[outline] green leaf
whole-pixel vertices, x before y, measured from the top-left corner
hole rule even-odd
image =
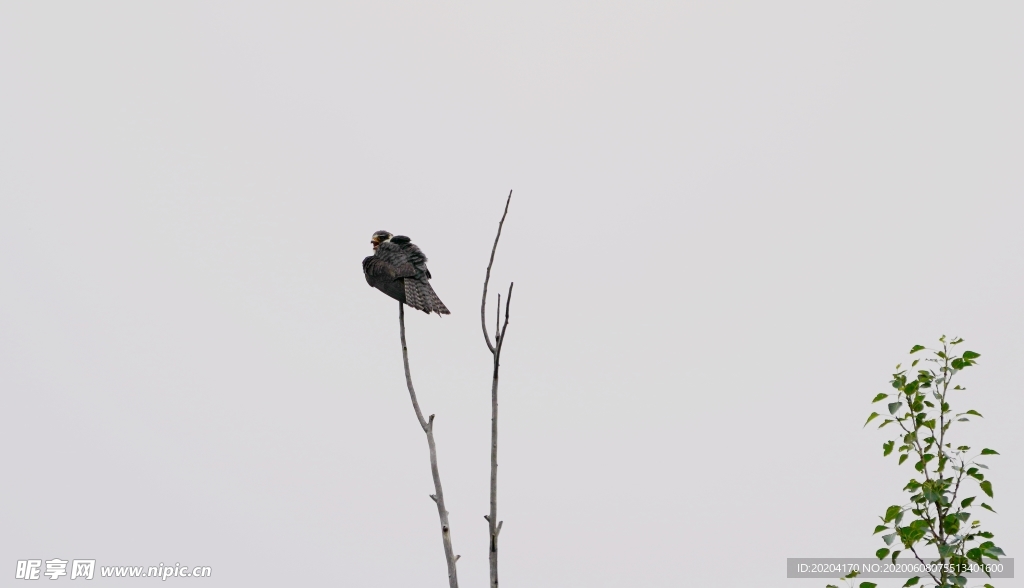
[[[951,365],[954,369],[958,370],[962,370],[962,369],[970,364],[961,358],[956,358],[952,360]]]
[[[963,414],[969,414],[974,415],[980,417],[984,418],[983,417],[980,413],[975,410],[972,409],[967,411]]]
[[[994,498],[993,493],[991,482],[987,480],[980,482],[979,486],[980,486],[984,493],[990,497],[990,498]]]
[[[906,588],[915,585],[920,581],[920,577],[916,576],[911,578],[903,585],[903,588]]]
[[[976,497],[969,497],[961,501],[961,508],[967,508],[972,504]]]
[[[899,535],[905,546],[909,547],[924,537],[929,532],[929,525],[927,521],[919,519],[913,521],[907,526],[899,529]]]
[[[862,582],[859,584],[859,588],[876,588],[877,584],[869,582]]]
[[[1001,556],[1006,556],[1002,549],[994,546],[989,547],[985,548],[986,555],[994,560],[998,558],[992,557],[992,553],[993,554]]]
[[[883,444],[883,456],[888,456],[892,452],[894,444],[893,439]]]
[[[876,556],[879,560],[883,560],[890,552],[891,551],[887,548],[882,548],[877,550],[875,554]]]
[[[909,454],[904,453],[906,454],[901,455],[899,460],[898,465],[902,465],[902,463],[908,459],[909,455]]]
[[[876,412],[872,412],[870,416],[867,419],[863,426],[865,426],[869,423],[875,418],[879,416],[881,416]]]
[[[996,451],[988,448],[984,448],[981,452],[981,455],[998,455],[1000,454]]]
[[[874,531],[873,534],[876,534],[882,531],[887,530],[888,530],[888,527],[884,525],[880,525],[876,526]]]
[[[887,406],[890,413],[890,414],[895,415],[902,405],[902,402],[896,402],[892,403],[889,403]]]
[[[963,358],[968,360],[975,359],[981,356],[979,355],[981,354],[971,351],[965,351],[963,354]]]
[[[886,419],[876,428],[880,429],[893,422],[896,422],[892,419]]]
[[[951,536],[956,534],[960,530],[961,518],[956,514],[948,514],[943,520],[942,527],[946,534]],[[939,549],[940,551],[940,556],[943,556],[942,551],[943,546],[940,545]],[[955,550],[955,546],[950,546],[950,549]]]
[[[878,393],[880,394],[876,395],[872,401],[872,403],[875,403],[880,401],[889,396],[889,394],[883,393]]]
[[[925,347],[920,345],[916,345],[910,350],[910,354],[912,354],[925,349]]]
[[[895,519],[896,516],[903,510],[899,505],[894,505],[887,508],[885,516],[883,522],[887,523]]]
[[[891,546],[898,534],[897,533],[893,533],[893,534],[886,535],[882,537],[882,538],[886,544]],[[885,556],[882,556],[878,558],[881,559]]]
[[[894,565],[895,564],[898,556],[901,552],[902,551],[897,550],[892,553],[891,557],[891,561]]]
[[[993,508],[985,503],[981,503],[980,506],[994,513],[996,512]]]

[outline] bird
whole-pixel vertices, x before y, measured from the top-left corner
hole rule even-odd
[[[427,257],[407,236],[397,235],[382,230],[374,233],[371,238],[374,255],[366,257],[362,262],[365,279],[370,286],[411,307],[429,314],[447,315],[451,313],[439,298],[429,283],[431,275],[426,265]]]

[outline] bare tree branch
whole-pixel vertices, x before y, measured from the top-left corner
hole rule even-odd
[[[444,499],[437,462],[435,441],[433,434],[433,426],[435,415],[432,414],[425,420],[421,411],[414,388],[411,376],[406,338],[404,318],[404,304],[399,302],[400,311],[399,315],[400,331],[405,375],[408,389],[415,413],[421,427],[426,435],[428,443],[431,469],[435,489],[435,493],[429,496],[436,503],[442,529],[442,538],[447,565],[450,588],[458,588],[456,562],[460,556],[454,554],[451,541],[448,512],[445,508]]]
[[[509,307],[514,283],[510,283],[510,287],[506,299],[504,325],[495,331],[495,348],[493,352],[492,407],[492,429],[490,487],[490,514],[484,518],[488,519],[490,535],[489,555],[491,588],[498,588],[498,574],[497,570],[498,558],[498,538],[503,522],[497,520],[497,468],[498,424],[498,393],[500,358],[507,330],[509,318]]]
[[[510,189],[503,215],[499,223],[498,229],[487,268],[483,290],[481,309],[481,319],[483,332],[488,349],[493,353],[495,349],[491,342],[490,336],[487,331],[485,313],[486,299],[489,280],[497,246],[500,236],[503,223],[507,214],[512,192]],[[499,333],[495,333],[496,338]]]
[[[498,425],[498,395],[500,356],[509,320],[509,308],[513,284],[510,285],[505,305],[505,319],[503,327],[500,322],[501,304],[501,294],[498,295],[498,302],[496,310],[495,337],[493,345],[487,331],[486,322],[486,299],[490,276],[498,243],[509,206],[512,192],[510,191],[498,229],[487,268],[485,278],[481,308],[481,321],[486,344],[493,357],[493,374],[491,395],[492,407],[490,489],[490,513],[484,517],[488,522],[490,539],[489,547],[490,588],[498,588],[498,538],[503,522],[497,520],[497,469]]]

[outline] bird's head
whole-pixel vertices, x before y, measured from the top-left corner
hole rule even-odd
[[[389,241],[393,236],[392,234],[386,231],[381,230],[374,233],[371,238],[371,243],[374,251],[376,251],[380,243]]]

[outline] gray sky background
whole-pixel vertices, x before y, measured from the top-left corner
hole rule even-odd
[[[1023,311],[1024,8],[1018,3],[620,3],[580,2],[4,3],[0,10],[0,376],[5,423],[0,432],[0,573],[12,579],[17,558],[96,558],[99,565],[209,564],[213,579],[173,582],[210,586],[446,586],[425,443],[403,384],[395,302],[366,286],[359,266],[375,229],[410,235],[429,255],[434,287],[453,315],[408,317],[413,373],[425,412],[436,413],[439,456],[463,586],[485,586],[490,363],[477,318],[481,282],[504,196],[516,190],[495,266],[495,287],[517,282],[503,372],[500,463],[501,577],[507,587],[718,586],[822,586],[823,580],[785,580],[786,557],[867,557],[880,547],[873,518],[898,501],[910,470],[881,457],[882,432],[860,426],[910,346],[957,334],[983,356],[956,405],[988,417],[963,429],[964,440],[1001,451],[990,463],[999,514],[984,517],[1010,556],[1023,551],[1024,442],[1020,437]]]

